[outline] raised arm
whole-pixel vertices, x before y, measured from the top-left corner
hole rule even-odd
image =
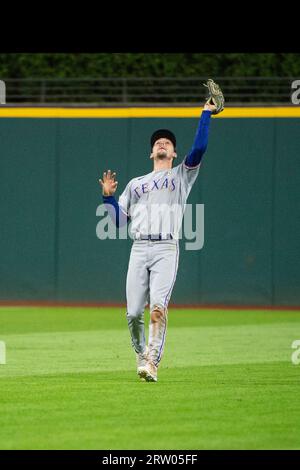
[[[190,152],[185,159],[184,164],[189,168],[194,168],[198,167],[201,162],[202,157],[206,150],[208,142],[208,137],[210,120],[211,114],[217,114],[224,110],[224,97],[222,91],[219,86],[210,78],[205,85],[208,89],[208,93],[209,95],[202,112],[195,138],[192,148]]]
[[[99,178],[99,182],[102,187],[103,202],[116,226],[118,228],[124,225],[126,225],[129,219],[128,215],[122,210],[114,196],[117,188],[118,183],[115,179],[116,174],[114,171],[112,174],[111,170],[107,170],[109,171],[103,173],[103,180]]]
[[[210,120],[212,112],[213,105],[205,104],[198,126],[194,142],[191,150],[185,159],[184,164],[189,168],[195,168],[201,163],[202,157],[206,150],[208,142],[208,137]]]

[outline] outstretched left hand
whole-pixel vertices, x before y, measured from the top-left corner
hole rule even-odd
[[[210,110],[211,112],[216,111],[216,106],[211,104],[206,103],[204,106],[204,110]]]

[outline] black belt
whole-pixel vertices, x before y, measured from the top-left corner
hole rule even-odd
[[[153,241],[168,240],[173,239],[173,238],[172,234],[167,234],[161,235],[163,234],[160,234],[156,235],[140,235],[140,237],[135,239],[140,240],[146,240]]]

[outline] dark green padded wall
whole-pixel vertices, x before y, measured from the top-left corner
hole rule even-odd
[[[190,118],[92,119],[9,119],[1,118],[0,123],[1,153],[0,163],[1,189],[0,214],[1,218],[0,247],[0,300],[60,300],[110,302],[124,302],[126,273],[131,240],[99,240],[96,236],[96,226],[99,221],[95,211],[101,202],[101,192],[97,181],[105,169],[117,170],[120,193],[131,178],[152,171],[150,156],[149,136],[156,128],[165,127],[174,130],[178,141],[178,163],[191,148],[198,120]],[[171,302],[189,304],[300,305],[300,216],[299,190],[300,184],[300,119],[277,119],[247,118],[243,119],[212,119],[208,148],[197,180],[193,188],[188,202],[205,204],[205,244],[201,251],[185,251],[185,240],[180,241],[181,251],[178,275]]]

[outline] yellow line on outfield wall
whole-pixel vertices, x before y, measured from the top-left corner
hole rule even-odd
[[[116,108],[69,108],[57,107],[53,108],[49,107],[0,107],[0,118],[198,118],[203,108],[197,107],[158,107],[152,108],[148,107]],[[228,107],[221,113],[213,118],[300,118],[300,106],[290,107]]]

